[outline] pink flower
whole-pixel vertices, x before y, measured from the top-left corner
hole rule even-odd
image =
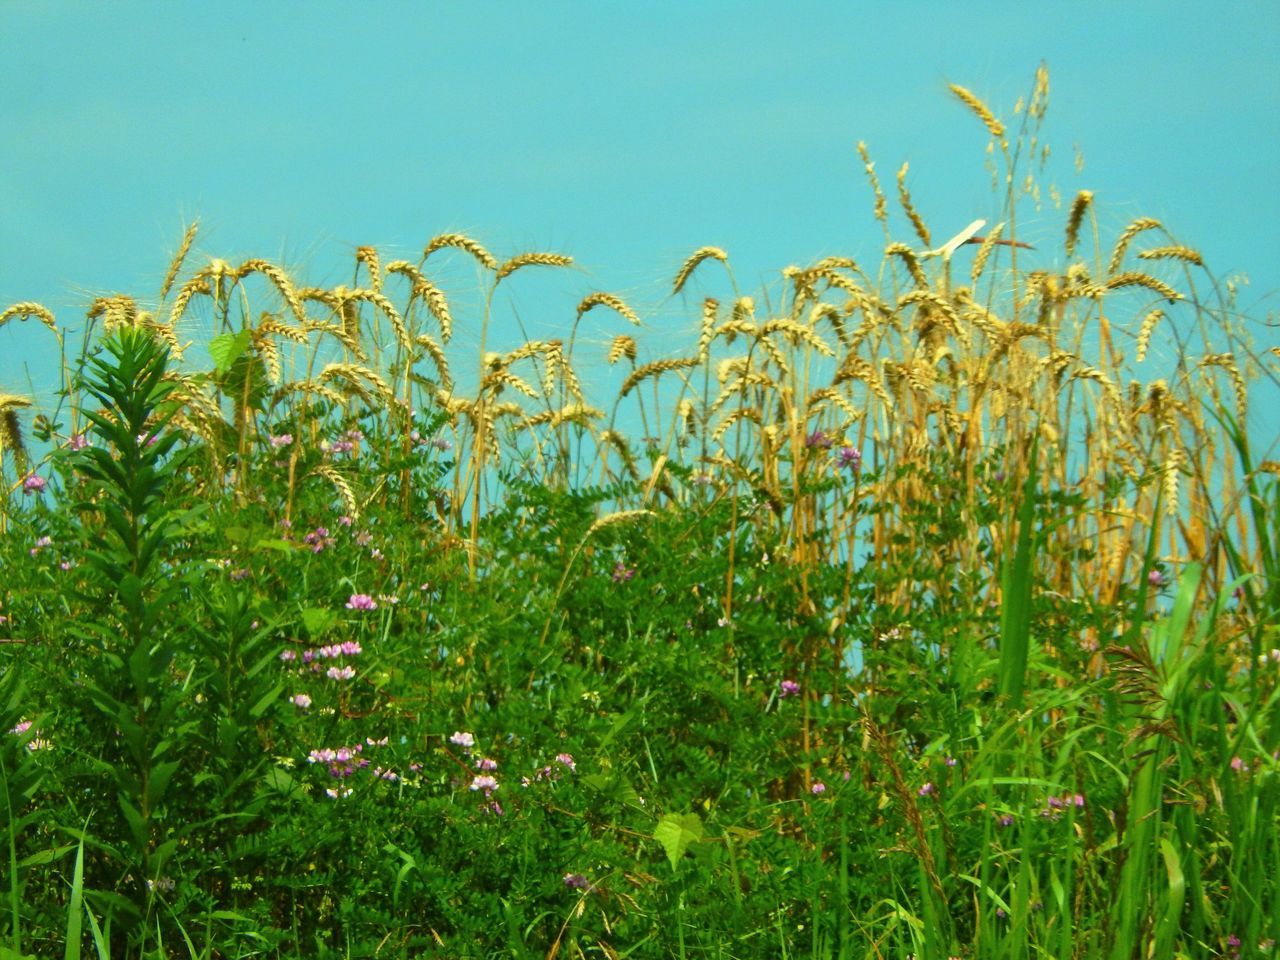
[[[454,733],[449,737],[449,741],[455,745],[468,749],[474,746],[475,742],[474,736],[469,732],[463,732],[459,731]]]
[[[861,466],[862,456],[859,450],[851,446],[842,446],[837,452],[835,456],[836,462],[838,467],[857,471]]]
[[[43,491],[47,484],[45,479],[31,472],[24,478],[22,486],[24,494],[39,493]]]
[[[326,676],[335,680],[345,680],[352,679],[355,675],[355,671],[353,667],[349,665],[339,667],[335,666],[329,668],[326,672]]]
[[[68,449],[75,451],[83,450],[90,445],[88,438],[84,433],[75,434],[68,438],[67,445]]]
[[[364,594],[352,594],[346,605],[347,609],[371,611],[377,609],[377,604],[371,595]]]
[[[927,782],[921,786],[918,791],[918,796],[923,797],[929,796],[935,792],[935,787],[931,782]]]
[[[1148,583],[1153,587],[1158,589],[1166,585],[1168,582],[1164,575],[1159,570],[1153,569],[1148,573]]]
[[[811,786],[810,791],[813,795],[818,796],[824,794],[826,791],[826,785],[820,781],[815,781]]]
[[[487,775],[479,775],[473,778],[469,787],[470,791],[479,791],[483,790],[487,796],[498,788],[498,783],[494,777]]]
[[[800,686],[797,682],[790,680],[781,680],[779,687],[779,699],[800,694]]]
[[[312,703],[310,696],[304,693],[300,693],[290,697],[290,702],[301,709],[308,709]]]
[[[490,772],[495,770],[499,767],[495,760],[488,758],[481,758],[476,761],[476,768],[481,771]]]
[[[273,448],[278,449],[288,446],[293,443],[294,437],[290,434],[285,433],[277,435],[273,435],[269,437],[269,443]]]
[[[569,753],[560,753],[555,758],[556,761],[566,767],[572,772],[576,772],[576,764],[574,758]]]

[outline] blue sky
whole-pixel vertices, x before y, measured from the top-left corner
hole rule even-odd
[[[913,196],[938,240],[998,211],[984,166],[985,130],[947,91],[948,81],[968,86],[1008,120],[1042,59],[1049,65],[1053,92],[1043,135],[1055,157],[1046,176],[1068,199],[1082,186],[1095,191],[1104,238],[1141,213],[1158,217],[1219,274],[1248,274],[1240,305],[1260,321],[1278,308],[1280,236],[1280,7],[1273,2],[871,3],[588,3],[88,2],[8,2],[0,8],[0,303],[41,300],[71,326],[98,293],[154,294],[187,222],[201,220],[196,257],[267,257],[316,283],[348,283],[354,246],[375,244],[386,258],[416,258],[431,235],[468,232],[501,256],[533,249],[570,253],[581,269],[561,279],[523,278],[515,299],[530,335],[562,333],[581,294],[600,288],[627,297],[654,326],[650,355],[670,355],[684,346],[664,334],[694,321],[697,301],[669,300],[670,280],[687,253],[707,243],[728,249],[742,292],[752,292],[787,265],[843,253],[875,267],[883,244],[854,144],[865,139],[887,185],[907,160]],[[31,323],[0,328],[0,388],[47,396],[54,383],[48,338]],[[1060,258],[1062,213],[1047,205],[1039,215],[1026,207],[1018,234]],[[1257,327],[1260,345],[1280,342],[1277,328]],[[1078,176],[1071,160],[1078,145],[1086,164]],[[470,279],[445,288],[464,299]]]

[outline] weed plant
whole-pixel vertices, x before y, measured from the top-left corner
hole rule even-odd
[[[0,957],[796,957],[1153,958],[1273,955],[1280,924],[1279,762],[1280,467],[1247,431],[1250,379],[1276,379],[1278,350],[1256,351],[1225,287],[1157,221],[1142,217],[1104,246],[1088,190],[1069,203],[1059,266],[1017,238],[1019,206],[1040,198],[1034,173],[1049,84],[1042,69],[1013,132],[967,89],[952,90],[989,132],[1001,225],[938,245],[898,174],[905,243],[865,147],[862,152],[887,246],[875,274],[843,256],[783,271],[784,293],[767,310],[736,289],[725,250],[700,248],[676,272],[676,294],[704,283],[697,341],[683,354],[641,361],[636,311],[612,293],[588,293],[568,319],[570,337],[487,351],[497,289],[569,258],[528,252],[501,261],[471,237],[438,235],[414,264],[358,248],[352,287],[306,288],[264,260],[188,267],[193,225],[151,306],[120,294],[94,301],[78,351],[46,308],[19,302],[0,315],[47,324],[67,359],[60,403],[24,426],[28,397],[1,395],[0,806],[6,855]],[[451,300],[431,277],[440,257],[473,258],[485,278],[478,357],[451,356]],[[626,370],[616,398],[591,397],[578,370],[603,361]],[[605,358],[583,356],[582,323],[619,323]],[[191,316],[213,325],[206,366],[188,358]]]

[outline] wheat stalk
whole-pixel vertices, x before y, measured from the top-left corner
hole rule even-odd
[[[380,294],[382,287],[382,274],[378,252],[374,246],[358,246],[355,252],[356,264],[365,263],[369,274],[371,290]]]
[[[684,261],[677,274],[674,282],[673,293],[679,293],[689,277],[699,264],[708,259],[714,259],[727,264],[728,256],[724,250],[713,246],[705,246],[696,250]]]
[[[1165,315],[1161,309],[1154,309],[1145,316],[1140,326],[1137,338],[1136,353],[1136,362],[1141,363],[1145,358],[1153,331],[1158,323]]]
[[[634,362],[637,355],[637,347],[636,342],[632,337],[625,335],[619,335],[612,341],[607,358],[608,365],[614,365],[624,356]]]
[[[584,537],[584,540],[600,530],[611,526],[654,515],[653,511],[646,509],[629,509],[610,513],[599,518],[592,523]]]
[[[760,336],[769,336],[775,333],[781,333],[786,336],[793,346],[802,341],[812,347],[824,356],[835,357],[835,352],[811,327],[786,318],[780,318],[767,321],[760,329]]]
[[[1108,273],[1113,274],[1117,271],[1128,247],[1133,238],[1143,231],[1162,228],[1161,222],[1153,218],[1141,217],[1131,222],[1118,237],[1108,264]]]
[[[446,343],[451,339],[452,325],[452,317],[447,300],[443,292],[427,279],[418,268],[406,261],[398,260],[387,265],[386,269],[387,273],[398,273],[408,277],[411,282],[412,295],[423,299],[432,314],[440,325],[442,339]]]
[[[988,107],[975,95],[965,87],[955,84],[950,84],[949,87],[952,93],[975,113],[996,140],[1002,140],[1005,135],[1005,128]]]
[[[357,520],[360,514],[359,504],[349,483],[339,471],[330,464],[320,464],[312,469],[311,474],[322,477],[330,482],[338,492],[345,506],[347,514]]]
[[[424,349],[433,362],[441,379],[441,385],[447,389],[451,388],[452,381],[448,365],[447,358],[441,345],[428,334],[420,334],[415,339],[415,343]]]
[[[1140,272],[1126,272],[1111,276],[1106,280],[1104,285],[1106,289],[1111,290],[1131,286],[1142,286],[1160,294],[1171,302],[1183,299],[1182,294],[1159,279]]]
[[[909,164],[904,162],[897,174],[897,180],[900,203],[922,244],[925,249],[932,248],[931,234],[926,225],[913,205],[906,183],[906,179]]]
[[[1243,431],[1247,412],[1247,389],[1246,382],[1237,365],[1234,356],[1230,352],[1204,356],[1200,365],[1221,367],[1227,371],[1232,382],[1236,411],[1236,416],[1240,431]]]
[[[895,242],[886,247],[884,253],[886,257],[897,256],[907,267],[917,288],[928,288],[929,284],[915,253],[911,248],[904,244]]]
[[[17,411],[31,406],[31,400],[26,397],[10,394],[0,394],[0,461],[6,450],[11,451],[13,459],[20,464],[26,461],[26,450],[20,422]]]
[[[638,316],[625,302],[615,295],[603,292],[598,292],[587,295],[578,305],[576,314],[579,319],[586,313],[598,306],[604,306],[608,307],[621,315],[634,325],[640,326],[640,320]]]
[[[178,249],[169,266],[160,291],[161,301],[167,296],[191,247],[198,230],[198,219],[188,226]]]
[[[972,264],[970,274],[972,283],[976,286],[981,275],[992,253],[998,245],[1002,245],[1001,236],[1005,223],[999,223],[990,229],[982,241]]]
[[[1080,228],[1085,214],[1093,199],[1093,192],[1088,190],[1080,190],[1077,194],[1070,209],[1067,222],[1065,248],[1068,257],[1074,256],[1074,252],[1078,241]]]
[[[860,141],[857,145],[857,151],[864,165],[865,172],[872,189],[875,200],[873,216],[887,227],[887,202],[874,169],[876,164],[870,158],[868,149],[865,142]]]
[[[347,363],[328,363],[322,370],[317,379],[319,383],[326,383],[332,380],[341,380],[349,385],[367,401],[368,395],[360,380],[366,381],[373,386],[382,399],[388,404],[393,403],[394,395],[388,383],[376,372],[362,365]]]
[[[459,249],[469,254],[487,268],[494,271],[498,270],[498,262],[480,243],[462,234],[443,234],[435,237],[430,241],[424,250],[422,257],[424,262],[435,251],[448,247]]]
[[[1180,245],[1169,245],[1149,249],[1139,252],[1138,259],[1150,260],[1174,259],[1202,267],[1204,266],[1202,255],[1194,249]]]
[[[305,322],[306,317],[299,297],[287,275],[278,267],[262,259],[250,259],[241,264],[234,272],[237,279],[241,279],[251,273],[259,273],[268,278],[277,289],[299,323]]]
[[[355,302],[369,302],[379,309],[388,319],[392,327],[399,345],[407,352],[412,353],[412,343],[403,319],[389,299],[381,294],[371,290],[359,289],[353,290],[340,286],[333,291],[343,308],[348,308]],[[358,321],[353,318],[349,320],[348,335],[353,340],[358,340]],[[343,312],[344,320],[348,320],[348,314]]]
[[[531,252],[514,256],[500,265],[496,272],[495,282],[499,282],[516,271],[524,267],[533,265],[552,266],[569,266],[573,262],[571,257],[558,254]]]

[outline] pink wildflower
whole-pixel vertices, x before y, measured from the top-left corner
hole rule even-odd
[[[371,611],[377,609],[377,604],[371,595],[363,594],[352,594],[346,605],[347,609]]]

